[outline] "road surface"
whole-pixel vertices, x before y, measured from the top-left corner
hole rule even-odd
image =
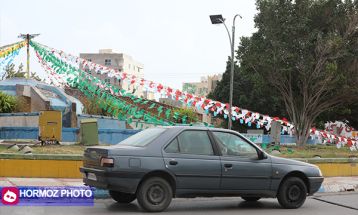
[[[295,215],[299,214],[310,215],[358,215],[358,192],[341,194],[318,194],[312,197],[308,197],[304,205],[299,209],[282,209],[279,205],[276,199],[263,199],[257,202],[251,203],[243,201],[241,198],[206,198],[184,199],[174,199],[168,209],[160,214],[162,215],[173,214],[181,215],[188,214],[201,214],[230,215],[247,214],[254,215],[258,214],[273,215]],[[0,206],[0,215],[65,215],[77,215],[118,214],[122,215],[133,214],[149,214],[142,211],[139,207],[136,201],[128,205],[121,205],[110,199],[105,199],[101,200],[96,200],[94,207],[73,207],[75,206],[61,207],[48,206],[40,207],[8,207]]]

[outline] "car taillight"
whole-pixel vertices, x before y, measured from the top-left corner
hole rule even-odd
[[[100,162],[102,167],[113,167],[114,165],[114,159],[112,158],[102,157]]]

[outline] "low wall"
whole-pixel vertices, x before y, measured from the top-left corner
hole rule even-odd
[[[39,121],[39,113],[1,113],[0,116],[0,126],[15,127],[38,127]]]
[[[295,136],[287,135],[281,135],[280,138],[280,144],[289,144],[297,142]],[[262,143],[272,143],[273,141],[270,135],[261,135],[262,137]],[[307,141],[308,144],[312,144],[320,142],[316,139],[311,139],[310,137]],[[243,134],[244,136],[249,135],[254,135],[252,134]],[[251,140],[254,142],[256,141]]]
[[[109,125],[114,122],[108,122],[108,118],[106,123],[104,122],[103,126],[108,128],[103,128],[99,127],[98,131],[100,143],[111,144],[115,144],[128,137],[140,131],[135,129],[112,129]],[[38,139],[38,128],[36,127],[0,127],[0,139]],[[62,131],[62,142],[79,142],[79,128],[66,128],[64,127]],[[281,135],[281,144],[295,143],[295,137],[288,135]],[[262,135],[262,143],[271,143],[271,139],[269,135]],[[308,144],[314,143],[315,140],[308,140]],[[121,125],[117,125],[113,127],[122,127]],[[114,119],[115,123],[120,122],[121,121],[115,120]],[[4,124],[0,124],[1,126]]]
[[[0,127],[0,139],[38,139],[38,135],[39,131],[38,127]]]
[[[11,154],[0,154],[0,177],[22,177],[45,178],[82,178],[79,169],[82,165],[82,155],[33,155]],[[303,161],[319,166],[322,172],[324,177],[351,176],[358,176],[358,159],[352,160],[354,159],[296,159]]]
[[[80,120],[90,118],[97,119],[97,124],[99,129],[126,129],[126,122],[122,120],[119,120],[115,118],[103,116],[93,115],[80,114],[76,116],[74,113],[76,107],[72,107],[73,111],[63,113],[63,125],[67,124],[68,125],[75,123],[74,128],[80,128]],[[28,113],[0,113],[0,127],[4,126],[7,127],[38,127],[39,123],[39,112],[32,112]],[[69,128],[71,126],[63,126]],[[76,103],[71,103],[74,105]]]
[[[314,158],[310,159],[297,159],[305,162],[314,164],[318,166],[322,172],[322,174],[326,177],[348,176],[358,176],[358,159],[348,158]]]
[[[39,178],[81,178],[81,173],[80,175],[79,169],[82,165],[82,155],[41,155],[28,155],[0,154],[0,177],[16,177]]]
[[[125,129],[126,127],[126,122],[115,118],[103,116],[95,115],[80,114],[82,115],[77,115],[78,120],[77,121],[77,127],[80,127],[80,122],[82,119],[86,119],[90,118],[95,119],[97,120],[97,124],[99,129]]]
[[[35,127],[0,127],[0,139],[38,139],[39,128]],[[123,129],[98,129],[99,142],[103,144],[116,144],[119,142],[140,131],[141,130]],[[62,128],[62,142],[79,142],[79,128]]]
[[[100,144],[101,143],[114,144],[116,144],[129,137],[139,132],[141,130],[123,129],[99,129],[98,131]]]

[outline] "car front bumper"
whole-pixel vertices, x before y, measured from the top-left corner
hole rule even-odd
[[[85,167],[81,167],[80,170],[83,176],[83,181],[86,185],[97,188],[118,191],[128,193],[135,193],[138,185],[141,179],[145,174],[142,172],[115,171],[109,171]],[[95,175],[95,178],[89,178],[88,175],[90,174]]]
[[[324,178],[322,177],[308,177],[309,187],[309,195],[312,195],[319,190],[324,180]]]

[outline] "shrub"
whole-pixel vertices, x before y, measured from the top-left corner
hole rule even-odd
[[[17,105],[17,100],[15,96],[11,96],[6,94],[2,92],[0,92],[0,113],[10,113],[14,111]]]
[[[196,113],[193,109],[189,108],[187,108],[183,107],[185,108],[178,108],[173,111],[175,111],[179,113],[179,117],[177,121],[177,123],[185,123],[182,120],[182,119],[185,115],[187,117],[186,121],[187,119],[186,123],[197,122],[198,120],[198,113]]]

